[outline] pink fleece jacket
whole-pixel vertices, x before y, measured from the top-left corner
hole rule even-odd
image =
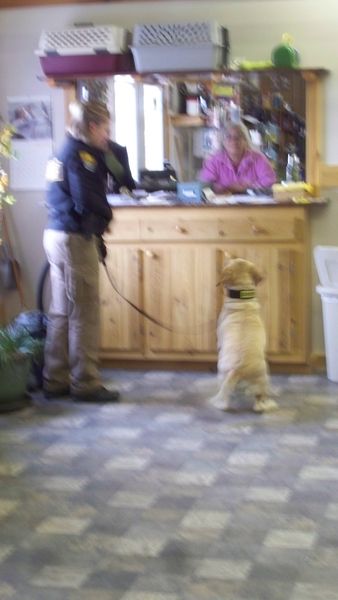
[[[242,185],[249,188],[265,187],[269,187],[276,182],[276,175],[268,160],[262,153],[251,149],[246,151],[240,163],[237,167],[234,166],[225,150],[220,151],[205,160],[200,175],[200,179],[205,182],[217,184],[225,188],[235,185]]]

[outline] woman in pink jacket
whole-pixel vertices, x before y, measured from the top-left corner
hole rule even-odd
[[[200,179],[204,182],[209,183],[216,194],[229,193],[244,193],[247,189],[264,188],[271,187],[276,181],[276,175],[267,158],[260,152],[252,149],[249,134],[244,124],[230,122],[224,130],[223,139],[223,148],[218,152],[205,160],[200,175]]]

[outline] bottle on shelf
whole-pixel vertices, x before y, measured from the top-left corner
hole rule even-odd
[[[200,82],[197,86],[197,90],[199,101],[200,113],[205,116],[207,116],[211,105],[211,100],[210,95],[205,85],[201,83]]]
[[[288,182],[292,182],[293,180],[293,154],[289,153],[287,156],[287,161],[285,175],[285,181]]]
[[[186,99],[186,113],[191,116],[199,116],[200,114],[200,106],[199,99],[198,95],[189,94]]]
[[[177,84],[178,104],[178,108],[177,110],[178,114],[186,114],[187,89],[187,85],[183,82],[178,82]]]
[[[301,169],[300,160],[298,156],[295,152],[289,152],[287,159],[286,169],[285,176],[285,182],[296,182],[301,180]]]
[[[292,180],[296,182],[297,181],[301,181],[302,178],[301,175],[300,160],[296,153],[293,156],[293,163]]]

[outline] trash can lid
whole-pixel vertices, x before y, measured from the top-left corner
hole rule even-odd
[[[319,279],[322,286],[338,289],[338,247],[334,246],[316,246],[314,249],[314,258]]]
[[[328,287],[317,285],[316,288],[317,293],[321,295],[323,297],[337,298],[338,300],[338,287],[334,288],[335,287]]]

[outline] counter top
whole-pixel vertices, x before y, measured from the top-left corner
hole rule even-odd
[[[298,202],[290,201],[284,201],[282,202],[274,200],[271,196],[260,196],[238,195],[221,196],[216,198],[215,202],[186,203],[179,200],[175,194],[171,193],[157,195],[150,195],[139,200],[127,195],[115,195],[111,194],[107,195],[108,202],[112,207],[127,208],[131,207],[150,208],[155,207],[172,208],[170,207],[181,208],[205,208],[222,207],[226,208],[231,206],[256,207],[260,206],[265,207],[273,207],[290,206],[327,204],[328,198],[311,198],[307,201]]]

